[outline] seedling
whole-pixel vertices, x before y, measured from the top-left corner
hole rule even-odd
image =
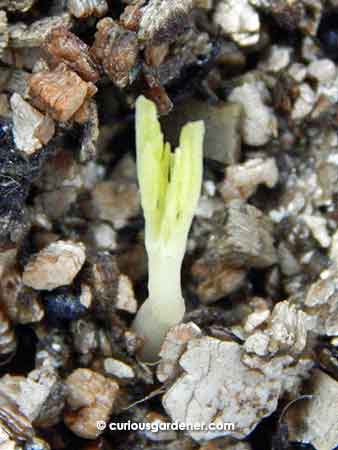
[[[165,142],[157,116],[156,106],[141,95],[136,102],[136,134],[137,170],[141,196],[141,202],[145,218],[145,242],[148,258],[148,297],[139,310],[133,324],[134,330],[145,339],[142,358],[149,361],[156,359],[162,342],[169,328],[181,322],[185,312],[185,303],[182,295],[181,280],[181,267],[186,248],[188,234],[200,194],[202,180],[204,123],[201,121],[189,123],[182,128],[178,148],[172,154],[170,144]]]

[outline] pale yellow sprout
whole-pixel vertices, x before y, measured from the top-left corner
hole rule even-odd
[[[204,123],[200,121],[186,124],[182,129],[178,148],[172,154],[169,142],[165,143],[158,118],[155,105],[141,95],[136,102],[136,133],[137,169],[141,195],[141,201],[145,219],[145,241],[148,258],[148,298],[138,312],[132,327],[145,339],[143,357],[148,360],[156,359],[161,344],[168,329],[181,321],[185,311],[185,306],[181,288],[181,267],[186,247],[188,234],[200,194],[202,180]]]

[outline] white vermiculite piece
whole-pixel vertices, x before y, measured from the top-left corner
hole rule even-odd
[[[23,272],[23,280],[24,284],[38,290],[52,290],[61,286],[70,285],[75,277],[82,267],[85,261],[86,256],[85,251],[85,247],[81,242],[76,242],[59,240],[50,244],[35,255],[31,257]]]
[[[267,144],[272,137],[276,137],[278,134],[277,120],[272,109],[265,104],[266,98],[268,94],[264,85],[259,81],[253,82],[246,82],[242,85],[235,88],[229,96],[229,101],[237,103],[242,105],[244,112],[241,128],[243,139],[246,144],[253,146],[259,146]]]
[[[106,0],[68,0],[68,6],[69,12],[73,15],[78,18],[82,18],[87,17],[94,15],[99,17],[104,15],[108,10],[108,5]]]
[[[143,358],[147,360],[156,359],[162,342],[169,329],[181,321],[185,312],[185,306],[181,288],[181,267],[186,247],[187,237],[200,195],[202,182],[204,125],[201,121],[189,123],[182,128],[179,145],[173,154],[169,143],[165,143],[156,112],[156,106],[141,95],[136,102],[136,125],[137,167],[141,196],[141,201],[145,218],[145,243],[148,256],[148,298],[138,312],[133,325],[135,331],[144,338]]]
[[[215,24],[220,26],[221,29],[225,34],[230,35],[233,40],[242,47],[254,45],[259,41],[260,25],[259,15],[249,3],[248,0],[221,0],[217,5],[215,10],[214,19]]]
[[[14,93],[11,98],[10,102],[13,113],[13,130],[15,143],[18,149],[30,155],[48,143],[53,136],[55,131],[55,127],[54,122],[48,115],[44,115],[34,108],[18,94]]]
[[[164,408],[173,421],[189,424],[214,424],[215,430],[189,431],[190,436],[197,441],[214,439],[218,437],[229,435],[237,439],[244,439],[264,417],[269,416],[276,408],[281,388],[279,380],[266,376],[259,370],[253,370],[247,367],[241,360],[243,352],[241,346],[235,342],[229,342],[206,336],[198,339],[193,339],[188,342],[187,349],[179,359],[179,364],[183,372],[162,398]],[[222,424],[231,424],[235,424],[233,429],[221,428]]]

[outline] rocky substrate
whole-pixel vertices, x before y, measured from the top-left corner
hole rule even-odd
[[[338,75],[338,1],[329,0],[0,0],[0,450],[278,450],[299,449],[334,450],[338,444]],[[188,309],[182,323],[169,331],[156,364],[145,364],[138,356],[143,340],[130,328],[135,314],[147,295],[147,260],[144,244],[144,224],[135,164],[134,109],[136,99],[141,93],[155,102],[167,140],[176,146],[180,127],[188,121],[203,119],[206,127],[202,194],[190,233],[182,274],[182,285]],[[111,431],[97,428],[97,421],[158,424],[172,422],[216,424],[233,423],[232,430]]]

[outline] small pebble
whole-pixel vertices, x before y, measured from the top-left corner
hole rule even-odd
[[[116,237],[116,233],[113,228],[109,225],[104,223],[100,223],[93,226],[91,230],[94,242],[99,249],[106,250],[115,250],[117,246]]]
[[[137,309],[137,301],[134,292],[132,283],[128,276],[121,274],[118,279],[117,296],[115,305],[117,309],[126,311],[132,314],[136,313]]]
[[[292,47],[285,47],[276,45],[272,45],[269,50],[268,56],[266,60],[262,62],[259,66],[261,70],[266,70],[266,71],[275,73],[280,71],[286,68],[289,64],[291,59],[292,51]]]
[[[220,26],[224,34],[230,35],[233,40],[242,47],[254,45],[259,41],[260,22],[259,15],[251,5],[250,5],[248,0],[221,0],[218,4],[214,16],[214,20],[215,24]]]
[[[294,105],[291,116],[293,120],[300,120],[307,116],[312,110],[314,106],[316,98],[316,94],[312,89],[307,83],[302,83],[299,87],[299,95]]]
[[[307,69],[305,65],[298,63],[293,63],[288,70],[289,75],[296,81],[298,82],[302,82],[305,78],[307,73]]]
[[[321,59],[312,62],[308,68],[308,75],[316,80],[321,83],[326,83],[334,80],[337,74],[336,65],[329,59]]]
[[[104,369],[107,374],[115,376],[118,378],[131,379],[135,377],[135,374],[133,368],[127,364],[123,362],[116,359],[110,358],[106,358],[104,361]]]
[[[242,132],[245,143],[252,146],[260,146],[268,143],[272,137],[277,135],[277,121],[272,109],[265,105],[259,82],[255,82],[253,83],[245,83],[241,86],[235,88],[229,97],[230,101],[241,104],[244,109],[244,117],[242,123]]]

